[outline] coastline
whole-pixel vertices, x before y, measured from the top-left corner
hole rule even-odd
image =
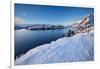
[[[68,62],[72,62],[76,61],[74,62],[81,61],[89,61],[94,60],[94,52],[93,54],[94,47],[93,49],[94,43],[94,32],[93,30],[88,33],[87,32],[85,33],[79,33],[71,37],[64,37],[59,39],[55,41],[50,42],[52,43],[42,45],[30,50],[26,53],[17,59],[15,61],[15,65],[21,65],[34,64],[38,64],[53,63]]]

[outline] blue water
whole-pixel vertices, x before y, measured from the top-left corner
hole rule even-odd
[[[15,59],[17,55],[17,57],[18,57],[23,54],[30,50],[31,49],[37,47],[37,46],[52,42],[53,41],[54,41],[62,37],[63,37],[64,34],[68,32],[68,29],[63,29],[49,30],[31,30],[22,29],[18,30],[15,30]]]

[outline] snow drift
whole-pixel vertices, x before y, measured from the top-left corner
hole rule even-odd
[[[71,37],[64,37],[50,43],[51,44],[46,44],[42,45],[30,50],[25,54],[19,58],[17,60],[16,58],[15,65],[21,65],[36,64],[41,64],[56,63],[71,62],[86,61],[90,61],[94,60],[94,32],[92,31],[88,33],[79,33]]]

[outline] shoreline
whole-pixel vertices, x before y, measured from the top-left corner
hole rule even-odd
[[[55,41],[53,41],[50,43],[48,44],[41,45],[37,47],[28,51],[28,52],[21,56],[22,56],[15,60],[15,65],[21,65],[21,64],[35,64],[35,63],[38,64],[38,63],[49,63],[49,62],[47,62],[46,57],[45,57],[45,61],[38,61],[38,60],[40,60],[40,58],[39,57],[35,58],[35,56],[37,56],[37,55],[41,57],[46,54],[49,56],[49,54],[51,54],[53,52],[51,51],[51,53],[48,52],[48,50],[50,50],[51,49],[52,50],[53,49],[53,50],[56,50],[56,47],[58,48],[58,47],[61,47],[61,48],[65,46],[62,46],[64,44],[67,46],[70,46],[66,44],[71,44],[71,42],[70,41],[72,41],[74,39],[76,40],[77,39],[81,38],[81,39],[85,39],[82,36],[86,36],[87,37],[87,36],[90,37],[91,36],[91,37],[93,39],[94,36],[91,36],[91,34],[94,35],[94,32],[93,31],[90,31],[89,33],[80,33],[73,36],[72,37],[63,37],[63,38],[59,38],[58,40]],[[31,57],[33,57],[33,59],[31,58],[31,60],[35,60],[35,61],[33,61],[33,63],[29,62],[28,60],[30,60],[29,58]],[[62,59],[63,61],[68,62],[66,60],[63,60],[63,58]],[[41,52],[45,51],[44,54],[42,53]],[[65,40],[70,40],[65,42]],[[59,44],[55,45],[56,43],[59,43]],[[53,62],[53,59],[52,58],[49,58],[49,59],[52,59]],[[91,41],[90,39],[87,40]],[[83,60],[82,58],[80,61]],[[74,60],[71,60],[73,62]],[[61,46],[59,46],[60,44]],[[55,53],[56,51],[54,51]],[[41,54],[39,54],[40,52]],[[58,54],[58,56],[60,55]],[[61,62],[58,60],[59,62]],[[87,61],[89,61],[88,59]],[[28,62],[26,62],[27,60]],[[49,54],[46,53],[49,53]],[[37,60],[37,63],[36,60]],[[94,43],[92,42],[92,43]],[[49,49],[49,48],[51,48]],[[37,54],[35,55],[35,54]],[[77,56],[77,57],[79,57]],[[41,59],[43,59],[41,58]],[[89,36],[88,35],[89,35]],[[87,39],[87,38],[86,38]],[[75,41],[74,41],[75,42]],[[92,45],[92,44],[91,44]],[[55,46],[54,45],[55,45]],[[58,46],[57,45],[58,45]],[[59,50],[60,50],[60,49]],[[34,55],[34,56],[33,55]],[[69,59],[69,58],[68,58]],[[55,61],[55,60],[54,60]]]

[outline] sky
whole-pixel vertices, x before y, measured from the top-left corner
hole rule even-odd
[[[65,25],[74,23],[80,20],[85,16],[90,14],[94,14],[94,10],[93,8],[89,8],[75,7],[61,6],[57,6],[43,5],[28,4],[15,4],[15,23],[18,24],[51,24],[53,25],[58,24]]]

